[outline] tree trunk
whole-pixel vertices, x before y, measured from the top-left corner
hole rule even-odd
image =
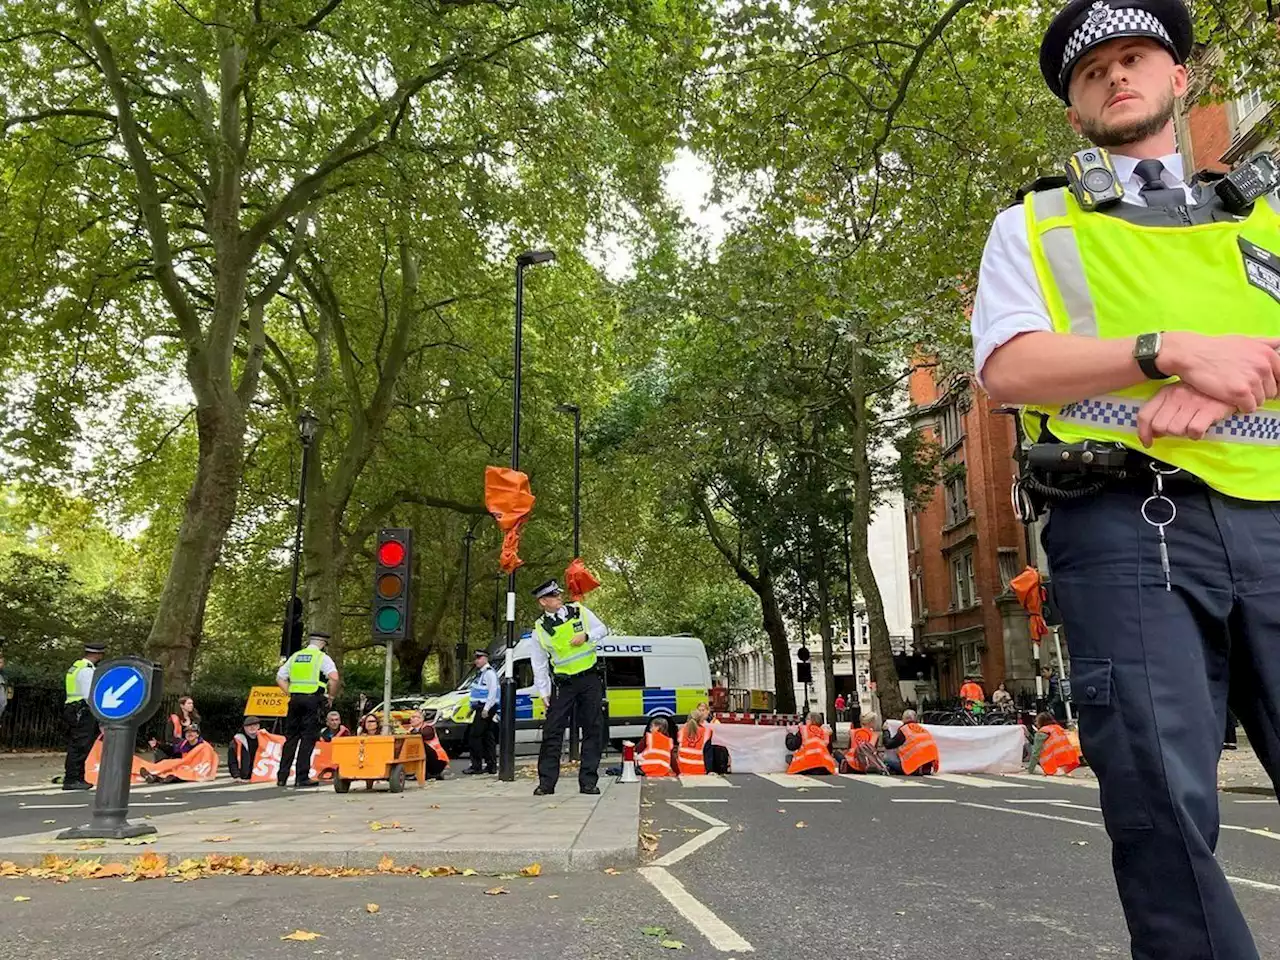
[[[336,661],[340,661],[343,650],[343,627],[341,613],[341,571],[338,559],[340,552],[338,521],[332,516],[334,512],[328,503],[327,492],[322,485],[309,483],[308,487],[318,495],[313,502],[309,492],[304,527],[303,562],[304,572],[300,592],[304,598],[305,622],[308,630],[314,629],[329,633],[331,637],[329,648]],[[317,458],[315,473],[320,474],[322,467]]]
[[[162,665],[169,690],[180,691],[188,689],[201,634],[206,601],[223,542],[234,516],[243,463],[245,424],[243,406],[229,385],[219,385],[197,405],[198,462],[193,486],[188,496],[171,561],[147,643],[151,656]]]
[[[775,594],[772,572],[764,565],[756,580],[756,585],[748,584],[757,593],[762,607],[763,626],[768,636],[773,661],[776,696],[775,710],[780,713],[788,714],[796,712],[795,689],[786,626]]]
[[[854,575],[866,608],[870,635],[871,659],[871,671],[884,718],[900,717],[905,706],[901,692],[884,611],[883,599],[870,562],[866,534],[869,524],[868,509],[859,505],[862,501],[859,497],[854,504],[850,551]]]
[[[411,644],[401,643],[395,643],[393,648],[395,657],[399,667],[401,680],[410,691],[420,691],[422,687],[422,679],[423,671],[428,655],[428,650],[424,645],[416,643]]]
[[[819,621],[823,661],[823,672],[825,692],[824,708],[828,722],[835,722],[835,684],[834,655],[830,609],[829,578],[825,562],[825,554],[821,540],[822,532],[815,520],[811,534],[815,537],[819,602]]]

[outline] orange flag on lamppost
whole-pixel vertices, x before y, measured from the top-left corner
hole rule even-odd
[[[1037,643],[1050,633],[1043,616],[1043,605],[1045,598],[1045,593],[1038,570],[1029,565],[1025,570],[1010,581],[1010,585],[1017,596],[1020,604],[1029,612],[1029,627],[1032,639]]]
[[[571,600],[580,601],[586,594],[600,586],[600,583],[588,569],[581,558],[575,558],[567,568],[565,576],[566,584]]]
[[[524,563],[518,555],[521,528],[527,521],[536,499],[531,493],[528,476],[522,472],[500,467],[487,466],[485,474],[485,497],[486,507],[505,534],[499,560],[501,571],[510,573]]]

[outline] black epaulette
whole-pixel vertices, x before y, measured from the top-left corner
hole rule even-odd
[[[1069,182],[1065,176],[1059,175],[1049,175],[1040,177],[1020,188],[1015,195],[1013,205],[1018,205],[1022,203],[1027,195],[1034,192],[1050,190],[1068,186]]]

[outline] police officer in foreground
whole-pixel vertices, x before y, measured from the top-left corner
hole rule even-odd
[[[105,654],[106,646],[101,643],[85,643],[82,657],[73,662],[65,675],[65,688],[64,725],[66,729],[67,746],[62,787],[63,791],[81,791],[94,789],[85,779],[85,765],[97,734],[97,722],[90,710],[88,700],[94,670]]]
[[[597,668],[597,644],[607,636],[607,629],[596,616],[580,604],[565,604],[559,583],[551,579],[532,591],[544,613],[534,627],[534,647],[531,659],[537,689],[547,708],[538,763],[539,786],[533,792],[538,796],[554,794],[559,775],[564,732],[576,705],[576,715],[582,729],[581,762],[579,773],[579,793],[595,795],[600,793],[597,783],[601,748],[603,683]]]
[[[286,786],[290,767],[296,762],[295,788],[319,787],[320,783],[310,778],[310,763],[324,715],[338,691],[339,675],[334,662],[324,651],[330,636],[327,632],[312,631],[308,638],[308,645],[290,656],[277,672],[277,684],[289,697],[285,728],[286,735],[277,777],[277,786]]]
[[[469,732],[470,767],[464,773],[471,775],[496,773],[495,720],[500,700],[500,687],[496,673],[490,665],[487,651],[479,649],[474,652],[474,664],[478,672],[469,689],[469,704],[472,716]]]
[[[1082,745],[1100,781],[1101,801],[1134,957],[1146,960],[1249,960],[1259,955],[1214,852],[1219,828],[1217,773],[1228,694],[1274,783],[1280,770],[1280,671],[1277,667],[1280,551],[1280,299],[1280,207],[1269,162],[1255,159],[1215,184],[1187,181],[1174,141],[1174,101],[1186,92],[1192,26],[1182,0],[1073,0],[1056,16],[1042,41],[1039,66],[1050,89],[1067,104],[1067,122],[1096,146],[1071,158],[1062,183],[1037,182],[1021,204],[998,215],[983,256],[974,312],[975,369],[993,398],[1020,404],[1031,440],[1020,487],[1025,519],[1047,504],[1050,516],[1043,538],[1058,607],[1066,622]]]

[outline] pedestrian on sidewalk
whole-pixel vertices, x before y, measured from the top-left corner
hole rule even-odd
[[[63,717],[67,740],[67,749],[62,786],[63,791],[82,791],[94,789],[85,779],[85,764],[97,734],[97,722],[90,710],[88,700],[92,679],[96,666],[104,657],[106,645],[97,641],[84,644],[83,656],[75,661],[68,670],[65,677],[66,698]]]
[[[324,651],[331,636],[327,633],[312,630],[308,638],[308,645],[288,658],[277,673],[277,684],[289,697],[285,728],[286,737],[276,783],[282,788],[286,785],[290,768],[296,761],[295,788],[320,787],[319,781],[310,779],[310,763],[322,722],[321,717],[338,693],[339,675],[335,663]]]
[[[4,674],[5,664],[5,658],[2,651],[0,651],[0,722],[2,722],[8,705],[13,696],[13,690]]]
[[[838,693],[834,703],[837,721],[842,721],[846,719],[845,714],[847,704],[843,693]]]
[[[487,651],[482,649],[476,649],[473,659],[477,673],[469,688],[469,704],[472,716],[469,732],[470,767],[463,773],[471,775],[496,774],[496,716],[500,699],[500,688],[498,678],[490,664]]]
[[[983,256],[972,317],[976,372],[994,401],[1020,404],[1033,449],[1051,462],[1088,463],[1087,442],[1109,459],[1077,481],[1036,465],[1032,512],[1050,511],[1042,537],[1057,609],[1066,624],[1082,748],[1099,780],[1101,806],[1133,956],[1139,960],[1257,960],[1259,953],[1215,850],[1220,828],[1217,782],[1229,681],[1235,710],[1274,780],[1280,783],[1280,677],[1275,658],[1280,595],[1273,586],[1280,563],[1280,447],[1271,439],[1280,409],[1280,272],[1280,198],[1269,170],[1253,162],[1219,189],[1186,173],[1175,126],[1178,100],[1188,92],[1194,23],[1183,0],[1071,0],[1050,23],[1040,45],[1040,70],[1074,130],[1095,146],[1064,159],[1068,185],[1039,181],[996,219]]]
[[[544,613],[532,631],[535,641],[531,657],[535,683],[546,709],[538,766],[539,783],[534,792],[535,796],[553,795],[559,776],[564,732],[576,705],[576,714],[582,730],[579,788],[581,794],[599,795],[598,770],[601,753],[603,683],[597,668],[597,644],[608,635],[607,627],[582,604],[565,604],[560,585],[552,579],[536,587],[533,594]]]

